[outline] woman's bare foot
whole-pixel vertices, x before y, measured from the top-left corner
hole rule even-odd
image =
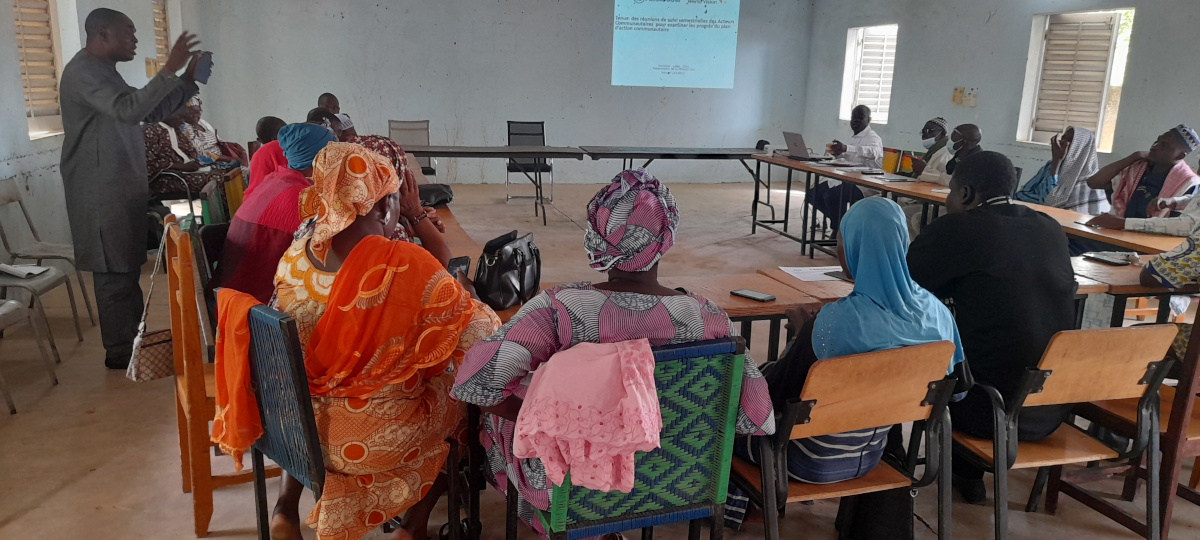
[[[291,515],[284,509],[276,508],[271,518],[270,529],[270,536],[271,540],[304,540],[301,533],[298,513],[295,515]]]

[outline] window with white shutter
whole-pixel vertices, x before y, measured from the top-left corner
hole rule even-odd
[[[24,91],[26,115],[29,120],[31,137],[43,136],[61,130],[61,121],[58,90],[59,61],[54,32],[55,24],[51,0],[14,0],[13,5],[21,75]]]
[[[153,0],[154,31],[155,35],[156,55],[157,61],[165,63],[168,58],[170,45],[169,38],[169,30],[166,0]]]
[[[841,118],[848,121],[851,109],[859,105],[866,105],[871,109],[873,123],[887,124],[895,62],[898,25],[885,25],[849,29],[843,93],[843,105],[840,111]]]
[[[1110,150],[1119,102],[1133,10],[1051,14],[1036,17],[1030,56],[1038,60],[1036,73],[1027,74],[1027,79],[1036,80],[1034,85],[1027,84],[1023,101],[1029,109],[1019,139],[1035,142],[1048,142],[1051,137],[1071,126],[1082,127],[1098,133],[1100,150]]]

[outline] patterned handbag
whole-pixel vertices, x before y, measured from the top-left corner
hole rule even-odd
[[[143,382],[175,375],[175,366],[171,330],[167,329],[147,332],[146,322],[151,303],[155,282],[165,251],[167,234],[163,233],[150,282],[150,287],[146,297],[143,314],[133,346],[133,351],[125,377],[136,382]]]

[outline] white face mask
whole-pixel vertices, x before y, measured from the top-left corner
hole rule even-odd
[[[928,139],[924,139],[922,140],[922,144],[925,149],[929,149],[936,143],[937,139],[935,138],[930,138]]]

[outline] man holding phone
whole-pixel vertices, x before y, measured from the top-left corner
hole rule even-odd
[[[85,20],[86,46],[66,64],[61,78],[60,95],[64,135],[60,166],[78,270],[92,272],[102,338],[106,353],[105,366],[111,369],[126,369],[143,309],[143,299],[139,281],[142,266],[146,261],[148,229],[147,208],[149,193],[143,132],[139,122],[159,122],[182,108],[187,100],[199,92],[194,80],[197,53],[192,52],[199,43],[195,35],[184,31],[175,43],[162,70],[141,89],[130,87],[116,70],[116,63],[135,60],[138,41],[133,21],[122,12],[101,8],[92,11]],[[182,77],[175,74],[186,65],[188,69]]]

